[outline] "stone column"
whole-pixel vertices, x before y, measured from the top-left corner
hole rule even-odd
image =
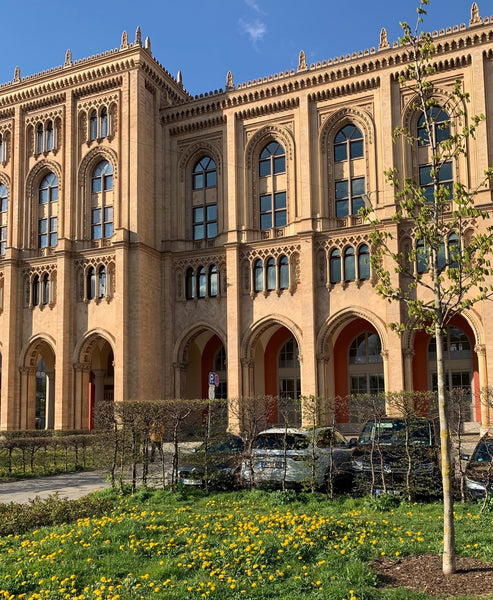
[[[404,366],[404,389],[407,391],[413,391],[413,365],[412,365],[414,354],[414,350],[410,349],[403,350]]]
[[[45,426],[46,429],[53,429],[54,427],[55,389],[55,370],[50,372],[46,372],[46,403]]]
[[[90,365],[81,363],[74,364],[75,376],[75,380],[74,403],[72,421],[73,425],[73,429],[79,430],[88,428],[89,420],[89,391],[90,369]]]
[[[19,426],[20,429],[35,429],[36,393],[36,367],[24,367],[20,369],[21,377],[20,411]]]

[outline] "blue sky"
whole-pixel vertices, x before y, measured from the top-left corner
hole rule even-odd
[[[0,66],[0,83],[12,80],[15,67],[19,66],[23,77],[63,64],[66,50],[70,48],[74,60],[119,47],[122,31],[127,30],[130,42],[134,40],[136,27],[140,25],[143,38],[150,37],[153,54],[173,76],[181,69],[185,88],[193,94],[224,88],[228,70],[232,71],[235,84],[297,67],[299,50],[304,49],[309,64],[378,45],[381,26],[386,27],[391,43],[400,35],[399,21],[405,20],[415,24],[417,0],[245,0],[150,0],[143,2],[124,0],[87,1],[73,0],[28,0],[22,1],[2,0],[2,60]],[[424,28],[432,30],[469,22],[472,0],[431,0]],[[477,0],[482,17],[493,15],[493,0]]]

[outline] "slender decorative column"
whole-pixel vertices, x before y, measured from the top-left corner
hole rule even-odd
[[[46,401],[45,424],[46,429],[54,429],[55,387],[55,370],[46,373]]]
[[[174,375],[174,399],[178,399],[182,397],[182,382],[187,371],[187,365],[183,363],[173,363]]]
[[[242,378],[242,397],[252,397],[255,395],[254,378],[254,361],[250,359],[242,359],[241,361],[243,377]]]
[[[404,387],[406,391],[413,391],[414,387],[413,382],[413,364],[414,350],[410,349],[403,350],[404,368]]]

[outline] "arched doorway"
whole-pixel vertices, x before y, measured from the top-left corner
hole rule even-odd
[[[80,362],[75,365],[75,385],[76,393],[74,417],[74,429],[92,429],[103,425],[103,421],[112,411],[112,406],[114,399],[114,354],[112,346],[103,335],[94,334],[84,343],[80,354],[81,358]]]
[[[354,319],[343,328],[334,343],[333,349],[334,381],[334,395],[338,400],[335,407],[335,420],[340,423],[344,423],[353,421],[357,422],[365,418],[356,399],[358,396],[371,395],[376,398],[385,391],[384,368],[382,354],[382,342],[375,326],[365,319],[359,317]]]
[[[53,429],[55,422],[55,355],[52,345],[44,339],[38,339],[31,343],[25,356],[24,366],[21,370],[21,396],[19,416],[19,429]]]

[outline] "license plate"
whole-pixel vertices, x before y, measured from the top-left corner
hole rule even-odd
[[[202,483],[202,481],[200,480],[185,478],[182,479],[182,483],[183,485],[200,486]]]

